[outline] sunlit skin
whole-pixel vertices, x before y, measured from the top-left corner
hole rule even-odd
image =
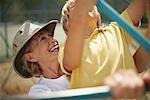
[[[88,19],[87,17],[88,21],[87,19],[88,22],[85,34],[87,36],[91,35],[91,33],[95,30],[93,29],[97,28],[97,22],[101,22],[101,20],[99,12],[97,12],[95,6],[94,6],[92,10],[87,13],[87,15]],[[71,14],[74,9],[74,3],[71,3],[69,7],[68,8],[68,12],[67,12],[69,16]],[[66,25],[67,30],[69,27],[69,20],[67,23],[68,25]]]
[[[43,30],[39,32],[38,31],[37,35],[34,36],[31,42],[31,43],[33,47],[31,48],[33,48],[32,52],[26,54],[26,58],[27,57],[29,61],[36,62],[41,66],[42,71],[42,75],[47,78],[57,78],[63,74],[60,69],[59,67],[58,56],[59,48],[58,41],[51,36],[51,34],[44,30]]]

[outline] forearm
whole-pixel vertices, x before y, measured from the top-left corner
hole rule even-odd
[[[147,66],[150,61],[150,57],[148,52],[143,49],[145,48],[141,47],[136,51],[136,52],[134,56],[133,55],[135,62],[136,66],[139,72],[140,72],[144,71],[147,67]],[[150,40],[150,33],[149,35],[150,31],[150,26],[149,24],[147,31],[146,37]]]
[[[70,19],[70,26],[68,30],[68,35],[66,41],[64,52],[64,57],[63,64],[66,70],[67,69],[68,71],[72,71],[74,69],[80,64],[82,52],[83,46],[84,32],[83,28],[87,25],[83,25],[87,23],[83,21],[86,21],[86,19],[84,20],[81,20],[77,17],[72,18],[74,19]],[[80,15],[80,19],[82,16],[82,19],[84,19],[85,16],[84,15]],[[76,15],[78,15],[77,13]]]
[[[80,65],[82,52],[83,48],[83,40],[80,36],[80,40],[79,38],[69,37],[68,37],[66,41],[64,52],[64,56],[63,63],[64,66],[67,71],[71,71],[78,67]],[[76,39],[76,41],[72,40],[75,39]]]
[[[146,10],[146,0],[132,0],[132,1],[128,7],[127,10],[128,8],[128,12],[132,20],[134,25],[138,25],[141,19],[144,15]]]
[[[136,66],[138,70],[138,72],[142,72],[142,71],[146,70],[147,66],[149,62],[149,58],[150,60],[149,55],[143,48],[144,47],[140,47],[137,51],[133,57],[134,57],[134,59]]]
[[[78,67],[80,64],[82,55],[84,40],[84,34],[87,28],[88,20],[88,12],[92,9],[95,4],[96,3],[90,4],[87,3],[94,1],[93,2],[97,0],[77,0],[76,4],[72,12],[70,13],[69,20],[68,36],[67,37],[64,51],[64,55],[63,64],[66,70],[71,71]],[[85,3],[86,1],[86,5]]]

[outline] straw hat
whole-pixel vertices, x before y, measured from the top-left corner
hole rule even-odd
[[[50,21],[44,25],[42,26],[37,25],[32,23],[28,21],[23,24],[19,29],[16,34],[13,42],[13,48],[16,53],[15,60],[14,58],[13,65],[14,69],[21,77],[28,78],[32,77],[32,76],[27,70],[24,66],[22,60],[21,60],[23,55],[26,48],[25,48],[30,39],[38,32],[42,29],[47,29],[54,37],[54,32],[56,24],[57,24],[57,20],[53,20],[51,21]]]

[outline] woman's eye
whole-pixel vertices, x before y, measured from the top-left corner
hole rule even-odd
[[[44,36],[42,38],[41,36],[41,41],[48,39]]]

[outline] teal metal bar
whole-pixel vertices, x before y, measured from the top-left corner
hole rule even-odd
[[[119,13],[115,11],[112,7],[105,2],[105,0],[99,0],[97,4],[98,10],[99,8],[101,12],[105,14],[108,18],[113,20],[117,22],[128,34],[132,36],[132,38],[136,40],[138,42],[139,42],[142,47],[150,53],[150,41],[147,39],[139,32],[133,27],[126,22],[120,15]]]
[[[112,96],[111,91],[110,93],[111,89],[109,86],[99,86],[97,87],[86,88],[74,89],[61,91],[48,93],[49,94],[45,93],[39,94],[34,95],[36,96],[30,97],[31,99],[42,100],[50,100],[48,99],[53,100],[71,100],[69,99],[74,100],[78,100],[82,99],[89,100],[89,99],[91,100],[95,99],[102,100],[105,98],[111,98]]]
[[[0,96],[0,99],[12,99],[17,100],[15,99],[20,100],[20,99],[23,100],[82,100],[80,99],[84,100],[82,99],[87,100],[94,100],[92,99],[96,100],[94,99],[99,100],[110,99],[112,98],[111,89],[109,86],[100,86],[96,87],[86,88],[75,89],[60,91],[55,92],[43,93],[38,93],[33,96],[22,95],[10,96]]]
[[[54,92],[46,93],[40,93],[36,94],[33,96],[22,95],[8,96],[0,96],[0,100],[6,100],[4,99],[8,100],[10,99],[17,100],[15,99],[20,100],[105,100],[106,99],[110,100],[112,99],[111,88],[112,87],[106,86],[97,86],[99,87],[83,88],[77,89],[67,90]],[[149,92],[150,90],[150,88],[147,84],[145,90],[147,92]]]

